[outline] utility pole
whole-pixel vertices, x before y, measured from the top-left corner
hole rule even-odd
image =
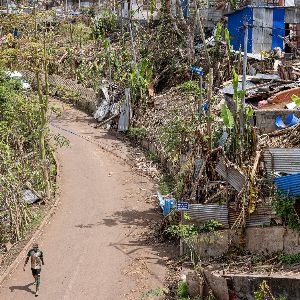
[[[243,67],[243,76],[242,87],[243,91],[246,91],[246,84],[247,66],[247,62],[248,44],[248,24],[246,21],[244,24],[244,31],[245,29],[244,36],[244,50]],[[245,103],[245,95],[242,102],[244,109]]]
[[[248,23],[249,22],[245,21],[244,26],[244,48],[243,67],[243,71],[242,88],[243,92],[244,90],[244,95],[243,95],[241,108],[240,115],[240,131],[242,137],[244,133],[245,110],[245,108],[246,102],[245,104],[246,88],[246,82],[247,68],[247,64],[248,44]]]

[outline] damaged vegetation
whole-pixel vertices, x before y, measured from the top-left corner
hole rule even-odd
[[[35,219],[39,218],[40,213],[38,207],[32,207],[32,203],[38,200],[46,199],[47,184],[44,177],[44,168],[41,154],[40,135],[41,126],[42,122],[40,116],[40,104],[38,98],[24,89],[20,80],[12,78],[1,68],[0,73],[0,142],[1,190],[0,195],[0,239],[1,252],[5,252],[14,242],[20,241],[31,227]],[[52,152],[48,145],[45,145],[45,154],[47,166],[49,173],[49,180],[52,182],[56,174],[56,168]]]

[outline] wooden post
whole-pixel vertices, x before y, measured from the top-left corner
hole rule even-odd
[[[207,100],[208,108],[207,113],[208,117],[207,124],[207,130],[209,145],[209,150],[213,149],[212,148],[212,129],[211,110],[213,86],[213,68],[210,68],[209,75],[209,82],[207,94]]]
[[[182,237],[180,239],[180,255],[181,257],[184,253]],[[180,223],[182,226],[183,222],[183,211],[180,211],[180,216],[181,214],[180,219]]]
[[[203,108],[203,76],[200,76],[199,85],[199,120],[201,120]]]

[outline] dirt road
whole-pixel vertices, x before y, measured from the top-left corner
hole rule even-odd
[[[159,220],[159,210],[150,203],[146,203],[153,193],[153,184],[146,177],[133,173],[130,167],[121,160],[99,148],[96,143],[100,144],[112,149],[122,156],[126,156],[126,147],[105,132],[91,127],[92,120],[83,113],[67,106],[62,117],[53,121],[54,125],[89,138],[91,142],[69,132],[52,126],[52,131],[68,137],[70,143],[70,147],[58,150],[58,156],[61,166],[60,207],[46,228],[39,242],[41,248],[44,252],[46,266],[42,269],[40,299],[54,300],[81,299],[115,300],[120,299],[141,299],[141,295],[147,290],[162,286],[166,270],[164,258],[167,254],[167,249],[159,244],[149,243],[147,226]],[[29,264],[25,273],[22,271],[23,261],[10,278],[3,283],[0,290],[0,300],[19,299],[25,300],[34,298],[34,287]]]

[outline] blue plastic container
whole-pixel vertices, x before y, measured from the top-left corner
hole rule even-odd
[[[300,121],[299,117],[298,119],[294,114],[292,114],[288,116],[286,120],[287,124],[288,122],[288,127],[291,127],[298,124]]]
[[[276,118],[275,123],[276,127],[279,129],[283,129],[287,127],[284,123],[281,117],[280,116]]]

